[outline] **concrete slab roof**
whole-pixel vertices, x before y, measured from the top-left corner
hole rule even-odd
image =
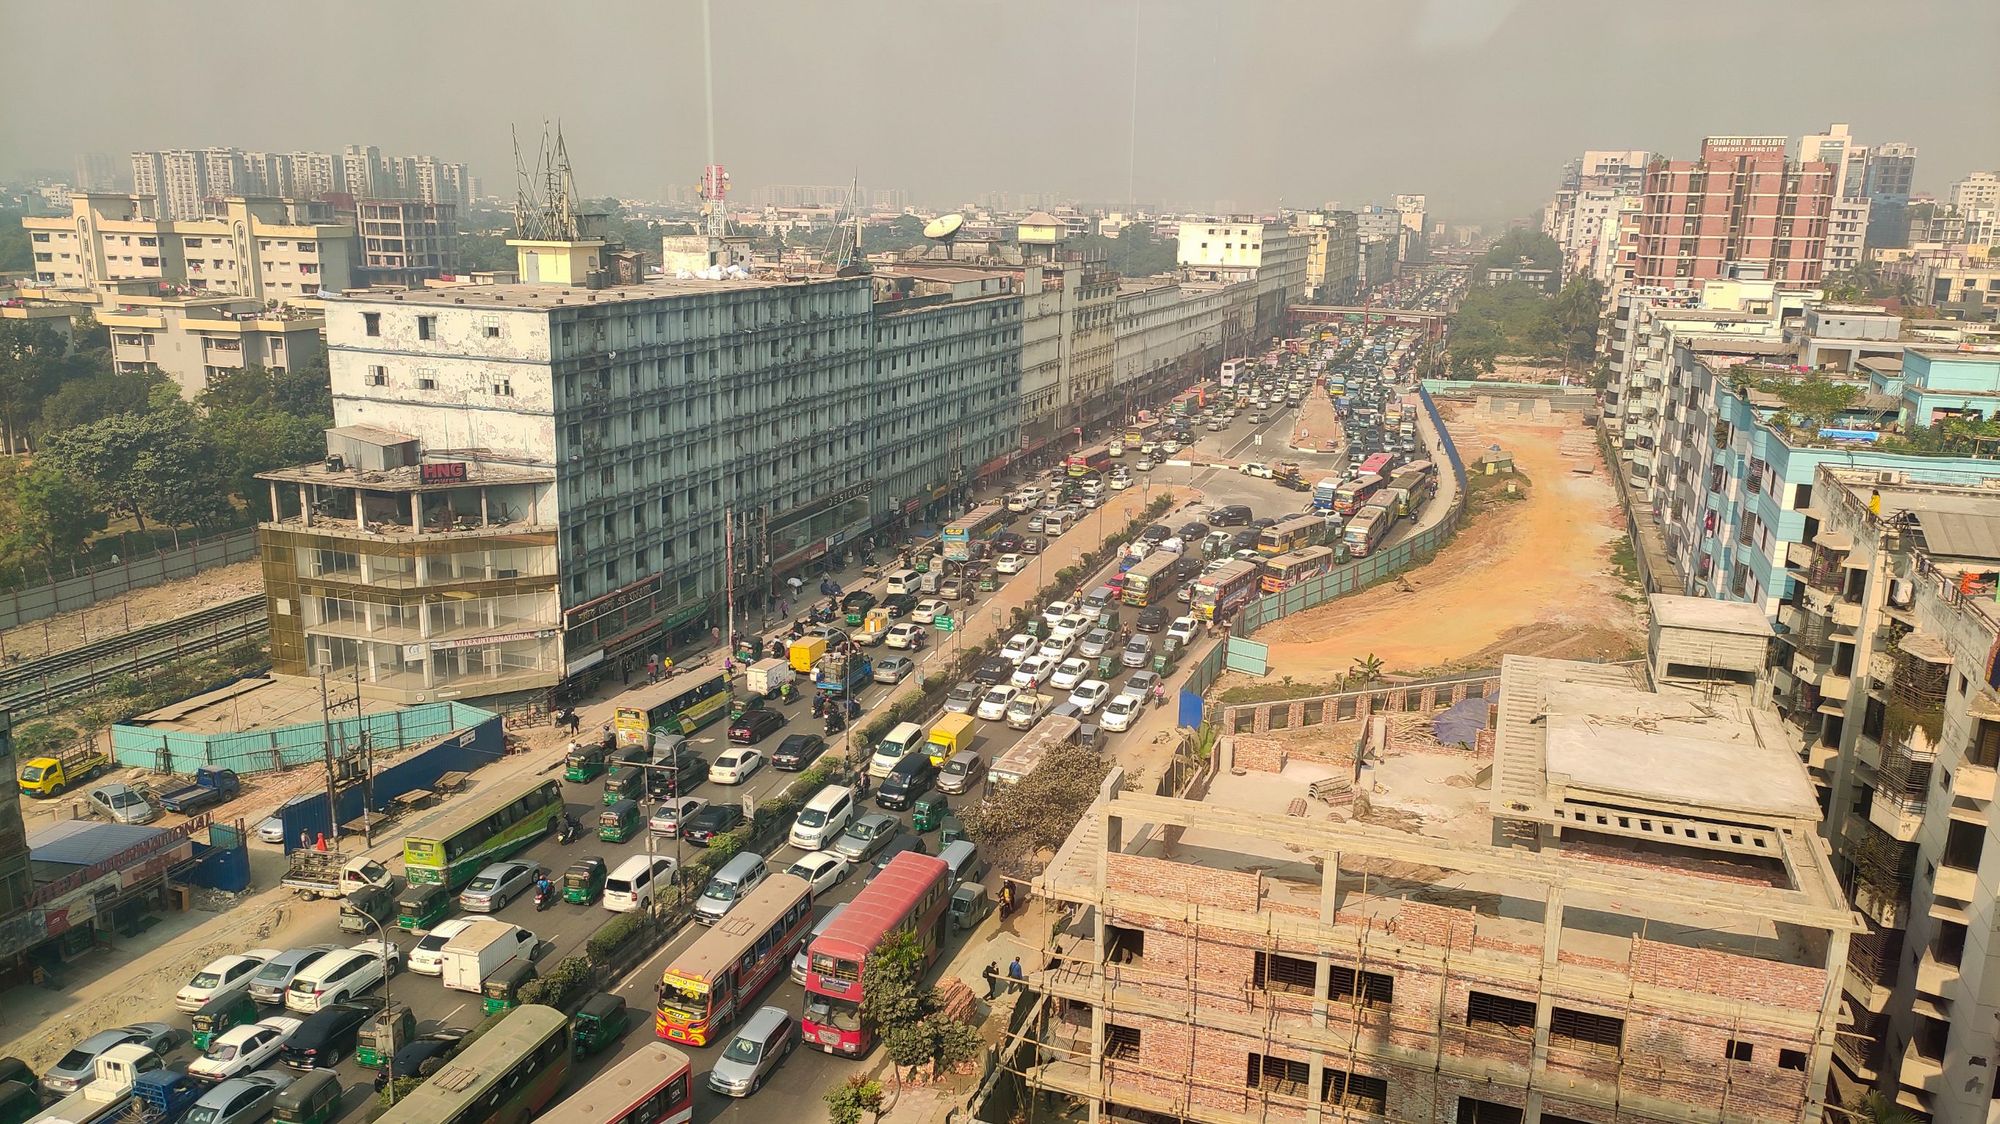
[[[1721,720],[1677,720],[1668,716],[1632,715],[1627,723],[1604,715],[1562,714],[1548,717],[1545,753],[1550,784],[1622,797],[1797,819],[1815,819],[1819,813],[1813,790],[1795,755],[1761,740],[1750,725]],[[1683,724],[1688,733],[1668,732]]]
[[[67,820],[30,832],[28,842],[31,858],[36,862],[89,867],[164,834],[161,829],[138,825],[79,820]]]
[[[1748,635],[1769,636],[1773,634],[1772,626],[1760,607],[1749,604],[1682,595],[1655,594],[1648,598],[1653,617],[1661,626]]]
[[[352,293],[329,298],[329,302],[375,305],[459,306],[490,309],[520,309],[544,311],[568,307],[588,307],[734,292],[826,284],[866,285],[866,277],[757,277],[710,280],[670,278],[651,279],[643,283],[594,289],[580,286],[539,283],[515,283],[496,285],[470,285],[439,289],[411,289],[388,292]]]

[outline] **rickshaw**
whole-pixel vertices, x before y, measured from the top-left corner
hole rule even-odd
[[[574,1057],[581,1059],[610,1046],[629,1029],[631,1021],[629,1012],[622,998],[609,993],[599,992],[586,999],[571,1019]]]
[[[575,783],[588,783],[603,774],[606,768],[606,753],[601,745],[587,745],[577,742],[571,742],[566,761],[565,780]]]
[[[953,842],[966,838],[964,830],[960,822],[955,815],[948,813],[940,819],[940,835],[939,844],[940,848]]]
[[[342,1086],[337,1073],[327,1069],[315,1069],[297,1075],[290,1084],[280,1089],[274,1102],[271,1124],[327,1124],[339,1113],[342,1097]]]
[[[209,1000],[192,1015],[192,1043],[196,1049],[205,1051],[214,1040],[231,1028],[257,1021],[259,1007],[244,992],[230,994]]]
[[[916,801],[912,808],[912,829],[919,833],[926,833],[937,829],[949,811],[948,803],[944,795],[932,791]]]
[[[408,1006],[394,1005],[362,1025],[356,1037],[356,1059],[362,1066],[379,1069],[386,1066],[398,1048],[416,1038],[416,1019]]]
[[[607,864],[603,858],[592,856],[573,862],[563,874],[561,883],[563,898],[567,903],[589,905],[596,901],[603,891],[607,875]]]
[[[953,928],[958,931],[973,929],[992,907],[992,901],[985,886],[979,883],[967,882],[959,885],[953,892],[948,909]]]
[[[602,804],[607,807],[614,806],[622,801],[636,800],[641,793],[643,785],[643,770],[638,768],[625,768],[606,776]]]
[[[413,883],[406,886],[397,901],[398,924],[404,931],[428,930],[444,917],[451,909],[451,896],[443,885],[435,883]]]
[[[361,885],[343,898],[339,913],[338,927],[344,932],[367,933],[374,931],[376,927],[369,921],[386,922],[394,914],[397,907],[396,895],[391,887],[378,885]]]
[[[538,977],[533,963],[524,958],[518,958],[504,963],[487,976],[482,986],[484,1012],[490,1015],[513,1009],[519,1004],[518,992],[522,985]]]
[[[638,804],[633,799],[621,799],[615,803],[605,808],[599,813],[597,835],[600,840],[618,843],[625,842],[641,828],[641,817]]]

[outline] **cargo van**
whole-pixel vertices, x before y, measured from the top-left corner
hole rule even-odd
[[[886,594],[892,596],[903,594],[916,594],[920,592],[921,576],[914,569],[905,569],[893,572],[887,577]]]
[[[950,886],[955,887],[962,882],[977,881],[982,871],[982,865],[978,858],[976,845],[968,839],[959,839],[945,845],[938,853],[938,858],[944,862],[948,869]]]
[[[816,794],[799,812],[789,832],[788,840],[792,846],[808,851],[820,850],[842,832],[853,818],[855,803],[853,788],[841,785],[829,785]]]
[[[932,764],[942,766],[946,760],[959,751],[969,747],[973,736],[974,720],[970,715],[956,713],[945,715],[934,724],[928,736],[928,749]]]
[[[894,727],[877,745],[868,765],[869,777],[878,780],[885,778],[906,755],[919,747],[923,739],[923,729],[915,723],[903,722]]]

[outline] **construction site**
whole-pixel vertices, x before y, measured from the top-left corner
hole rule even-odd
[[[1859,928],[1831,869],[1812,783],[1766,698],[1767,622],[1747,606],[1656,595],[1647,660],[1623,665],[1508,655],[1494,681],[1435,688],[1477,717],[1456,733],[1435,735],[1413,716],[1312,700],[1229,708],[1215,753],[1193,779],[1168,794],[1129,788],[1119,771],[1035,884],[1046,918],[1004,1061],[1010,1073],[979,1113],[984,1120],[1072,1117],[1199,1121],[1205,1124],[1383,1118],[1444,1124],[1531,1124],[1535,1121],[1813,1121],[1821,1119],[1850,938]],[[1251,730],[1294,724],[1275,751]]]

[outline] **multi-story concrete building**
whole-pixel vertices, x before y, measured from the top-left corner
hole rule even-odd
[[[1800,163],[1819,162],[1827,164],[1834,171],[1834,194],[1836,199],[1850,200],[1864,198],[1868,148],[1855,142],[1846,123],[1834,123],[1825,133],[1804,135],[1800,140],[1796,157]]]
[[[1397,243],[1396,239],[1362,236],[1357,243],[1357,284],[1360,289],[1366,290],[1385,283],[1395,276]]]
[[[250,190],[247,182],[246,154],[239,149],[211,147],[202,150],[204,192],[203,197],[204,209],[208,198],[245,194]]]
[[[151,201],[154,206],[154,213],[164,215],[165,211],[161,195],[162,187],[165,177],[164,160],[159,152],[133,152],[130,158],[130,167],[133,195]],[[108,188],[103,193],[111,193]]]
[[[340,156],[344,191],[359,198],[374,198],[384,194],[384,170],[380,149],[372,145],[350,145],[344,147]]]
[[[1641,204],[1639,195],[1605,188],[1584,188],[1559,191],[1554,202],[1545,208],[1543,231],[1556,242],[1562,255],[1564,280],[1585,276],[1604,284],[1610,281],[1617,258],[1621,225],[1628,215],[1637,216]]]
[[[1871,201],[1869,247],[1891,247],[1909,245],[1908,207],[1912,199],[1917,149],[1908,143],[1892,142],[1876,146],[1869,152],[1862,194]]]
[[[1356,278],[1359,267],[1356,221],[1353,212],[1335,210],[1305,212],[1294,216],[1292,229],[1307,245],[1307,267],[1305,295],[1315,301],[1338,304],[1353,300],[1356,288]]]
[[[1131,407],[1155,406],[1188,386],[1211,377],[1222,361],[1253,346],[1257,295],[1254,282],[1219,283],[1182,281],[1164,277],[1121,281],[1117,302],[1114,386],[1121,402]]]
[[[101,152],[85,152],[77,155],[74,164],[73,188],[78,193],[118,191],[120,187],[112,159],[108,154]]]
[[[1952,205],[1965,211],[1974,208],[2000,206],[2000,171],[1974,171],[1952,184],[1949,199]]]
[[[1648,168],[1643,195],[1634,282],[1641,286],[1686,287],[1711,279],[1748,275],[1746,268],[1757,267],[1765,278],[1798,284],[1817,283],[1823,265],[1834,176],[1832,166],[1816,161],[1801,164],[1787,161],[1785,137],[1706,137],[1700,159],[1689,161],[1655,160]]]
[[[119,373],[138,373],[155,368],[168,376],[188,399],[198,398],[214,377],[255,365],[280,372],[292,366],[308,364],[323,356],[322,317],[283,306],[268,309],[264,301],[253,298],[124,295],[108,299],[95,316],[110,332],[113,367]]]
[[[1863,261],[1871,204],[1867,198],[1851,199],[1837,196],[1830,204],[1822,272],[1823,278],[1855,269]]]
[[[204,153],[193,150],[169,150],[159,154],[161,172],[158,200],[161,214],[172,219],[194,219],[203,215],[209,192],[207,177],[208,162]]]
[[[35,282],[60,288],[91,289],[104,282],[127,279],[152,280],[193,290],[283,301],[348,286],[357,263],[354,228],[336,223],[328,206],[242,196],[219,201],[208,213],[185,219],[163,218],[149,197],[95,193],[75,196],[69,217],[23,217],[29,237]]]
[[[1427,206],[1427,196],[1420,194],[1396,194],[1392,201],[1401,221],[1399,260],[1406,261],[1419,260],[1424,255]]]
[[[1651,668],[1505,656],[1491,730],[1473,749],[1443,745],[1371,714],[1368,697],[1325,701],[1327,734],[1315,738],[1302,702],[1240,714],[1187,798],[1155,794],[1114,769],[1085,818],[1034,884],[1050,920],[1027,932],[1024,1084],[1078,1101],[1090,1120],[1168,1118],[1205,1124],[1374,1120],[1515,1124],[1538,1121],[1821,1121],[1850,939],[1859,926],[1832,872],[1808,775],[1763,693],[1769,624],[1749,610],[1655,597]]]
[[[1971,486],[1926,483],[1900,472],[1820,465],[1806,513],[1806,538],[1787,552],[1794,589],[1779,612],[1781,646],[1774,661],[1777,697],[1821,792],[1834,865],[1867,925],[1851,946],[1842,1002],[1848,1017],[1836,1042],[1834,1082],[1849,1103],[1871,1089],[1939,1124],[1973,1124],[1989,1120],[1995,1095],[1989,994],[2000,977],[1995,958],[1995,873],[1984,857],[1996,848],[1993,802],[2000,760],[2000,700],[1993,683],[1993,653],[2000,644],[2000,614],[1992,597],[2000,578],[2000,476]]]
[[[360,237],[356,266],[375,284],[416,285],[427,279],[454,272],[456,263],[456,206],[399,199],[355,199],[355,221]]]
[[[1264,335],[1276,330],[1284,307],[1299,302],[1306,289],[1308,247],[1306,240],[1279,226],[1240,218],[1180,222],[1178,236],[1178,262],[1194,279],[1223,282],[1256,280],[1259,295],[1256,331]],[[1396,224],[1401,225],[1394,212],[1386,212]]]

